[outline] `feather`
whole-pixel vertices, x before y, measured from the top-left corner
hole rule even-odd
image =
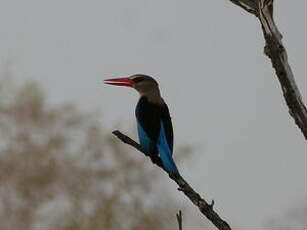
[[[137,128],[140,144],[144,152],[145,150],[147,156],[148,155],[152,155],[155,150],[155,146],[153,142],[148,136],[142,127],[140,123],[140,122],[137,121]]]
[[[160,132],[159,137],[157,143],[157,147],[160,154],[160,157],[162,161],[164,168],[169,172],[179,174],[178,170],[176,166],[172,157],[172,151],[168,143],[168,139],[167,141],[164,125],[162,121],[161,120]]]

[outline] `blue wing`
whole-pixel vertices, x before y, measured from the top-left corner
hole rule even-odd
[[[164,126],[163,122],[161,120],[160,131],[157,143],[157,147],[160,154],[160,157],[162,161],[164,167],[168,172],[173,173],[179,174],[178,170],[172,157],[172,151],[168,142]]]
[[[154,150],[155,147],[153,142],[148,136],[142,127],[139,121],[137,119],[137,128],[140,144],[143,150],[144,152],[145,150],[146,155],[150,155],[153,154]]]

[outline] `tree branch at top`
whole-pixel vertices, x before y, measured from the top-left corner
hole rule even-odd
[[[273,0],[230,0],[230,1],[256,16],[259,20],[261,24],[266,44],[265,43],[264,52],[271,60],[273,68],[274,68],[282,89],[284,98],[289,109],[289,113],[293,118],[295,122],[300,129],[306,140],[307,138],[307,112],[306,107],[303,102],[300,92],[295,81],[293,73],[290,66],[288,62],[288,58],[286,50],[282,42],[282,36],[277,27],[274,21],[273,14]]]

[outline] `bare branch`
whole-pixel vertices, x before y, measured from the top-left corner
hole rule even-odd
[[[273,16],[273,0],[253,0],[255,1],[247,0],[229,0],[238,5],[257,16],[261,23],[264,36],[266,43],[264,50],[265,54],[270,58],[274,69],[281,85],[282,91],[290,113],[298,127],[300,128],[306,140],[307,138],[307,111],[302,99],[300,92],[297,86],[290,66],[288,62],[288,58],[286,50],[282,43],[282,36],[277,27],[274,21]],[[244,3],[256,10],[257,9],[256,13],[246,9],[247,8],[241,5]],[[248,4],[248,2],[253,2],[253,4]],[[255,3],[257,6],[252,5]]]
[[[214,201],[210,204],[205,201],[182,177],[183,176],[179,175],[168,174],[171,179],[176,182],[179,187],[178,190],[183,192],[193,203],[193,204],[197,206],[203,215],[204,215],[220,230],[231,230],[231,229],[227,222],[222,219],[221,218],[213,209]],[[143,153],[145,153],[141,150],[141,146],[136,142],[127,136],[121,133],[121,132],[117,130],[112,132],[115,136],[116,136],[123,142],[131,146],[132,146],[139,151]],[[152,158],[153,163],[160,167],[163,171],[167,172],[163,167],[161,163],[161,160],[159,156],[156,156],[154,159]]]
[[[179,211],[176,215],[177,220],[179,228],[179,230],[182,230],[182,212],[180,209]]]
[[[276,73],[280,82],[284,97],[289,108],[290,115],[294,118],[295,122],[301,130],[307,140],[307,111],[302,99],[300,92],[297,86],[290,66],[288,62],[287,52],[282,43],[282,37],[280,33],[277,28],[273,19],[273,1],[268,1],[260,0],[259,3],[260,10],[259,13],[259,19],[261,23],[265,39],[266,40],[265,53],[271,60]]]

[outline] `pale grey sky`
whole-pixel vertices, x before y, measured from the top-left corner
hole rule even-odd
[[[114,0],[84,1],[62,0],[45,1],[39,0],[2,0],[0,4],[0,58],[14,60],[13,70],[18,80],[38,79],[47,90],[53,104],[65,101],[76,101],[89,108],[100,108],[103,112],[105,124],[123,120],[126,130],[134,124],[134,107],[137,101],[137,94],[131,90],[103,86],[102,79],[109,77],[124,76],[136,73],[145,73],[153,76],[158,80],[165,99],[168,103],[172,114],[177,144],[188,143],[199,147],[192,159],[188,160],[181,165],[182,174],[207,199],[215,199],[218,212],[236,229],[260,230],[269,218],[278,216],[289,208],[307,201],[306,164],[307,160],[306,141],[288,114],[277,79],[269,61],[263,54],[263,38],[259,23],[254,16],[246,13],[228,0],[194,1],[170,0]],[[307,1],[275,1],[275,15],[289,55],[289,60],[305,102],[307,102],[306,56],[307,26]],[[172,183],[170,187],[179,199],[185,200]]]

